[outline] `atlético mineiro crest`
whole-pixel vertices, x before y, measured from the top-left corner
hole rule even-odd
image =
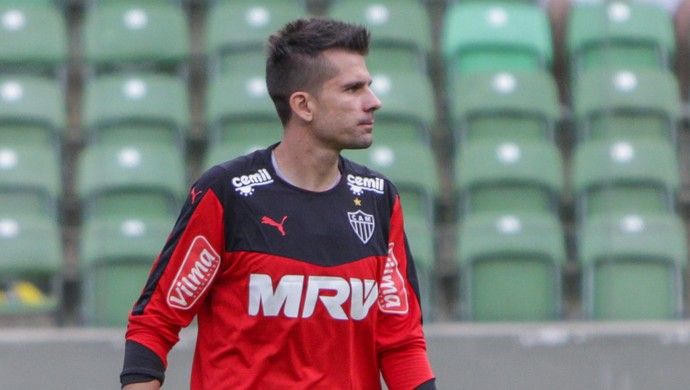
[[[356,234],[365,245],[371,238],[375,229],[375,220],[373,215],[367,214],[360,210],[354,212],[348,212],[348,218],[351,226]]]

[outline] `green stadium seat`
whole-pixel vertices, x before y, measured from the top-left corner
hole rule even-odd
[[[244,72],[258,70],[264,73],[266,56],[265,49],[269,36],[282,27],[288,22],[295,19],[309,16],[305,9],[297,6],[293,3],[284,1],[280,2],[245,2],[227,1],[214,4],[208,8],[208,16],[204,33],[205,38],[204,49],[209,59],[209,71],[212,75],[237,71]]]
[[[611,212],[628,213],[648,213],[671,214],[676,213],[676,197],[680,182],[678,159],[674,150],[668,143],[662,140],[600,140],[583,143],[576,148],[572,162],[573,169],[572,186],[576,207],[577,216],[581,220],[598,214]]]
[[[559,149],[554,143],[542,140],[478,140],[466,144],[459,151],[455,164],[456,180],[458,187],[460,203],[460,213],[463,218],[476,214],[503,212],[504,213],[521,212],[544,213],[558,216],[565,183],[562,158]]]
[[[555,141],[557,125],[560,119],[560,108],[557,88],[553,76],[543,70],[523,71],[478,72],[459,74],[448,93],[453,132],[459,144],[481,139],[544,139]]]
[[[18,210],[11,210],[3,206],[0,212],[0,285],[4,291],[0,296],[0,317],[9,316],[28,316],[47,313],[57,319],[62,295],[61,284],[64,266],[62,244],[59,226],[51,215],[25,214]]]
[[[205,120],[208,138],[211,149],[208,154],[207,167],[256,149],[266,147],[281,140],[283,128],[266,86],[265,78],[262,72],[248,72],[221,74],[211,79],[206,94]]]
[[[598,68],[586,72],[579,76],[578,81],[573,90],[573,114],[577,139],[581,141],[591,139],[616,138],[663,138],[674,144],[677,142],[677,131],[682,115],[680,89],[673,73],[669,71],[652,69],[622,70],[613,70]]]
[[[85,87],[83,101],[83,117],[82,124],[87,137],[91,142],[112,143],[123,145],[146,143],[178,144],[182,150],[189,132],[190,120],[190,106],[186,84],[181,78],[161,73],[154,74],[136,73],[115,73],[89,79]]]
[[[367,63],[370,69],[374,71],[408,70],[427,74],[427,59],[433,48],[431,23],[425,7],[422,3],[416,1],[382,0],[373,1],[365,0],[354,1],[350,0],[337,2],[329,8],[328,15],[333,18],[367,26],[371,32],[370,50],[367,59]]]
[[[645,320],[673,320],[683,318],[685,273],[688,253],[685,228],[681,219],[677,215],[613,214],[602,214],[589,219],[579,227],[578,250],[582,273],[582,304],[585,318],[596,320],[636,321]]]
[[[82,242],[79,253],[80,262],[82,295],[82,318],[85,324],[93,326],[126,326],[128,315],[145,283],[153,264],[162,248],[175,222],[173,216],[112,216],[100,218],[91,218],[82,228]]]
[[[459,227],[457,239],[457,260],[460,272],[461,319],[486,322],[491,321],[547,321],[560,319],[562,315],[562,303],[561,270],[566,260],[563,229],[557,217],[543,213],[531,214],[527,213],[493,214],[487,213],[466,218]]]
[[[61,198],[62,188],[62,183],[60,165],[60,159],[53,147],[47,146],[17,143],[0,146],[0,199],[8,203],[0,206],[0,210],[13,211],[9,206],[35,210],[35,214],[43,214],[52,215],[54,220],[57,221],[58,215],[58,205]]]
[[[441,40],[442,51],[445,57],[448,72],[451,77],[461,72],[539,69],[549,70],[553,60],[552,37],[548,16],[544,9],[534,4],[485,2],[459,2],[449,6],[443,21]]]
[[[84,59],[90,71],[97,73],[127,70],[142,70],[175,73],[184,73],[190,53],[190,35],[185,13],[180,7],[173,4],[146,1],[136,3],[111,3],[88,8],[84,17],[83,30],[83,51]],[[165,44],[160,43],[164,37]]]
[[[0,2],[0,63],[0,72],[29,73],[52,77],[63,76],[68,57],[68,38],[66,25],[61,14],[54,6],[24,1],[20,2]]]
[[[405,219],[404,223],[406,235],[414,261],[419,283],[422,309],[425,321],[435,320],[435,303],[437,295],[436,292],[437,281],[435,275],[435,237],[434,224],[425,216],[414,215],[416,214],[411,212],[409,214],[405,208]]]
[[[657,4],[653,4],[630,1],[613,1],[582,4],[576,3],[570,8],[567,24],[567,34],[566,47],[571,75],[573,81],[584,71],[597,67],[634,69],[639,68],[651,68],[671,70],[674,62],[675,50],[675,37],[673,20],[666,10]]]
[[[59,150],[62,134],[66,126],[66,113],[65,100],[58,81],[54,79],[29,75],[0,75],[0,145],[26,144],[51,146]]]
[[[430,145],[432,128],[435,124],[436,113],[435,108],[435,99],[430,79],[426,76],[412,71],[391,71],[387,72],[372,72],[372,81],[371,88],[382,103],[382,108],[375,113],[374,144],[406,142],[422,145]]]
[[[175,215],[179,210],[181,201],[187,190],[186,173],[183,156],[174,145],[150,145],[127,146],[103,144],[88,145],[79,157],[76,173],[76,190],[83,207],[84,219],[109,216]]]

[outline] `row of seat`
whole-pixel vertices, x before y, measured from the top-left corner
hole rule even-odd
[[[509,68],[522,69],[549,69],[553,62],[553,39],[547,11],[536,4],[527,2],[469,2],[452,3],[446,13],[439,45],[448,62],[449,73]],[[675,54],[675,42],[672,19],[662,7],[655,4],[617,1],[591,4],[573,4],[570,11],[565,45],[573,79],[583,71],[602,64],[669,69]],[[106,2],[87,10],[82,28],[83,54],[87,64],[98,71],[134,63],[170,69],[185,64],[191,53],[189,27],[184,11],[170,2],[132,2]],[[209,55],[215,71],[229,71],[263,65],[263,48],[267,36],[289,20],[309,15],[307,9],[290,2],[217,2],[208,7],[203,52]],[[328,16],[366,24],[372,31],[372,64],[390,69],[426,69],[426,59],[434,50],[431,23],[424,5],[416,1],[361,1],[335,2],[327,11]],[[0,3],[3,48],[0,52],[0,65],[4,67],[53,66],[63,65],[68,57],[68,38],[64,21],[56,9],[35,3],[5,1]],[[159,38],[165,36],[167,44],[159,45]]]

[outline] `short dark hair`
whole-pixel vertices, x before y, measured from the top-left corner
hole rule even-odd
[[[342,22],[327,18],[312,18],[310,19],[298,19],[288,23],[284,27],[269,38],[266,66],[266,80],[269,94],[275,105],[281,121],[284,126],[289,121],[291,113],[289,98],[296,91],[305,91],[313,93],[317,93],[320,86],[333,75],[333,67],[319,55],[327,49],[342,49],[355,52],[365,56],[368,52],[370,33],[364,26]]]

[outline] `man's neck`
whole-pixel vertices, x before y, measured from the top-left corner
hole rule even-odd
[[[282,179],[299,188],[310,191],[319,192],[326,191],[334,187],[340,181],[339,160],[339,153],[335,151],[314,147],[307,142],[296,142],[286,138],[273,150],[273,160],[276,171]]]

